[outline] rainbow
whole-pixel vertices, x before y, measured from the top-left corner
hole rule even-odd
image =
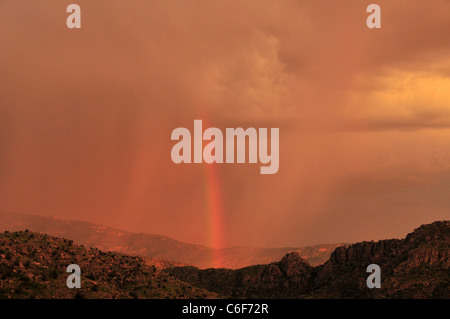
[[[206,168],[206,193],[207,207],[206,211],[210,230],[209,237],[210,246],[214,249],[211,256],[211,264],[213,268],[218,268],[223,267],[223,261],[221,251],[220,249],[224,247],[223,224],[223,211],[222,194],[220,180],[218,173],[217,164],[204,164]]]
[[[222,191],[218,167],[216,163],[209,164],[207,163],[203,163],[205,170],[205,186],[206,216],[209,232],[208,236],[209,242],[209,246],[214,249],[211,254],[211,266],[214,268],[219,268],[223,267],[223,258],[221,249],[224,248],[223,220],[224,214],[222,196]],[[203,122],[208,123],[207,117],[203,115]]]

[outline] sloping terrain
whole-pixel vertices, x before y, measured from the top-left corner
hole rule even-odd
[[[87,249],[68,240],[31,232],[0,233],[0,298],[217,298],[216,294],[197,288],[173,278],[151,263],[148,259],[116,253],[104,252],[97,249]],[[71,275],[65,271],[70,264],[77,264],[81,267],[82,289],[69,289],[66,284],[67,277]]]

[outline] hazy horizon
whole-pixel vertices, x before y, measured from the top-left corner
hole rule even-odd
[[[167,237],[177,241],[183,242],[187,244],[199,245],[211,248],[213,247],[200,243],[183,241],[184,240],[174,237],[168,236],[163,234],[135,231],[127,229],[121,228],[120,226],[116,227],[112,225],[96,223],[91,221],[87,220],[64,218],[60,218],[55,215],[50,214],[46,215],[40,215],[20,212],[6,211],[0,209],[0,213],[16,214],[21,215],[37,216],[38,217],[55,219],[63,221],[80,222],[94,225],[103,227],[108,227],[119,231],[123,231],[131,233],[139,234],[144,234],[160,236]],[[414,226],[414,227],[405,233],[395,236],[388,237],[382,238],[369,238],[353,241],[321,242],[315,243],[311,243],[307,245],[303,244],[285,245],[279,246],[272,246],[268,245],[264,246],[252,245],[240,245],[226,246],[219,249],[224,249],[240,247],[268,248],[270,249],[274,248],[298,248],[331,244],[353,244],[358,242],[369,241],[374,241],[394,239],[400,239],[404,238],[408,234],[413,232],[413,230],[423,225],[423,224]],[[430,222],[436,222],[438,220]]]

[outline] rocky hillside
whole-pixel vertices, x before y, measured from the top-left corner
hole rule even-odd
[[[134,233],[80,221],[72,221],[26,214],[0,212],[0,231],[22,231],[26,229],[54,236],[70,239],[87,247],[94,247],[106,251],[114,251],[134,255],[148,256],[195,266],[201,268],[217,266],[211,262],[220,259],[220,267],[234,269],[257,264],[265,264],[279,260],[288,252],[297,252],[312,265],[318,265],[323,263],[327,260],[334,249],[343,244],[328,244],[299,248],[294,247],[272,248],[244,247],[235,247],[217,250],[209,247],[181,242],[165,236],[142,233]]]
[[[209,269],[203,270],[193,267],[179,267],[166,269],[166,271],[175,277],[192,284],[231,298],[296,298],[309,292],[313,267],[300,257],[298,253],[291,253],[283,257],[281,261],[265,265],[256,265],[236,270],[224,269]]]
[[[0,234],[0,298],[216,298],[216,294],[197,288],[173,278],[156,267],[152,260],[116,253],[104,252],[97,249],[87,249],[82,246],[74,244],[71,240],[57,238],[42,234],[25,231],[23,232],[9,232]],[[68,264],[77,264],[81,267],[82,289],[69,289],[66,284],[66,280],[69,275],[66,271]]]
[[[235,270],[227,269],[200,269],[191,266],[164,268],[172,264],[162,260],[101,251],[97,249],[87,249],[68,240],[26,231],[0,234],[0,298],[216,298],[220,296],[238,298],[450,298],[450,221],[442,221],[420,227],[403,239],[384,240],[376,242],[363,242],[335,249],[330,258],[325,264],[313,267],[297,253],[288,253],[280,261],[264,265],[257,265]],[[68,289],[66,285],[66,266],[77,263],[82,269],[82,289]],[[366,285],[366,267],[373,263],[380,265],[382,281],[380,289],[368,289]]]
[[[402,240],[393,239],[374,242],[363,242],[345,247],[339,247],[332,253],[329,261],[317,267],[312,267],[296,253],[287,254],[281,261],[267,265],[254,266],[236,270],[216,269],[201,270],[194,267],[181,267],[166,269],[169,273],[184,281],[229,297],[240,298],[450,298],[450,221],[443,221],[421,226]],[[366,267],[373,263],[381,266],[381,289],[368,289],[366,283],[367,276]]]
[[[450,221],[443,221],[421,226],[401,240],[384,240],[376,242],[364,242],[355,244],[345,248],[341,247],[336,249],[332,254],[329,261],[315,270],[315,279],[313,288],[317,296],[339,298],[353,297],[406,298],[450,298]],[[367,289],[365,267],[373,263],[378,264],[382,271],[382,289]]]

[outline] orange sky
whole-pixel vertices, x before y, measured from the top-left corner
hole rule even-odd
[[[209,245],[291,246],[400,237],[421,224],[450,217],[450,2],[445,0],[419,1],[376,1],[382,8],[382,29],[370,30],[365,25],[367,5],[374,1],[218,1],[212,0],[49,1],[2,0],[0,6],[0,209],[89,221],[128,230],[163,234],[180,240]],[[218,245],[212,233],[210,183],[204,165],[174,165],[170,156],[172,130],[178,127],[193,128],[193,120],[207,116],[209,125],[224,129],[228,127],[280,127],[280,169],[276,175],[259,175],[259,165],[220,165],[215,168],[215,186],[220,192],[222,239]],[[82,7],[82,30],[69,30],[66,26],[66,6],[74,1]]]

